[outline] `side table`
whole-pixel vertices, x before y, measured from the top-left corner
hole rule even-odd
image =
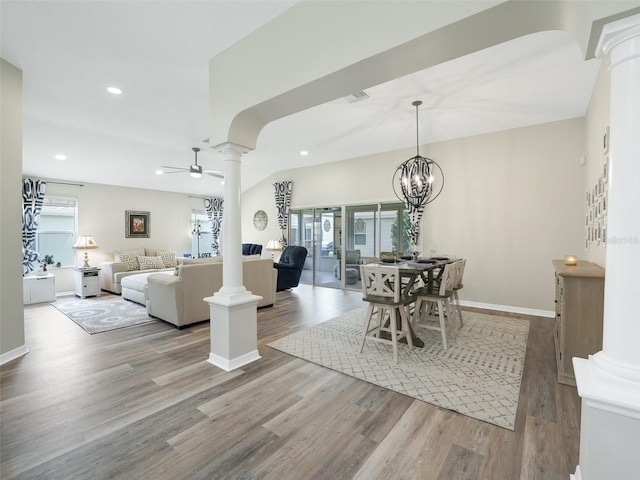
[[[99,268],[95,268],[74,268],[74,291],[77,296],[84,298],[91,296],[96,296],[100,294],[99,277]]]

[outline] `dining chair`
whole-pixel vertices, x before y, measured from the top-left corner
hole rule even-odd
[[[398,363],[397,343],[401,339],[406,337],[409,347],[413,348],[410,326],[410,321],[407,306],[414,301],[413,295],[403,292],[399,267],[368,264],[360,266],[362,282],[363,300],[369,303],[366,316],[361,343],[360,352],[362,353],[366,341],[369,340],[392,345],[394,361]],[[390,339],[382,337],[383,333],[390,334]],[[373,319],[377,316],[377,322]]]
[[[456,266],[456,274],[454,283],[453,288],[453,297],[455,308],[457,309],[459,322],[459,328],[462,328],[463,324],[463,320],[460,302],[459,298],[458,291],[463,288],[463,279],[466,263],[466,259],[460,259],[455,262]]]
[[[412,292],[415,297],[414,321],[413,323],[416,327],[420,327],[441,332],[442,342],[444,350],[448,349],[447,340],[447,329],[446,320],[449,320],[453,336],[455,336],[457,329],[454,310],[452,304],[457,267],[456,262],[445,264],[440,282],[427,285],[416,289]],[[428,320],[438,320],[438,325],[431,325]]]

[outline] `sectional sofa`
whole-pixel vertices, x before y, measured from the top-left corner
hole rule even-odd
[[[178,264],[175,254],[169,250],[152,248],[140,248],[131,250],[118,252],[114,252],[114,260],[100,263],[99,279],[101,289],[118,295],[122,294],[122,287],[121,283],[122,279],[126,277],[143,273],[150,273],[162,271],[167,271],[172,272]]]
[[[193,260],[189,262],[185,259],[185,264],[179,265],[175,268],[175,274],[171,275],[164,272],[151,274],[146,277],[146,302],[148,314],[177,326],[182,327],[198,322],[208,320],[210,316],[210,306],[203,299],[211,296],[222,287],[223,264],[219,257],[214,257],[209,261]],[[274,305],[276,300],[277,272],[274,268],[272,259],[263,259],[251,257],[245,257],[242,262],[243,276],[243,283],[247,290],[263,298],[258,303],[258,307],[264,307]]]

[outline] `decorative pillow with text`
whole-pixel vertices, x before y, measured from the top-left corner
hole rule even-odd
[[[164,264],[160,256],[138,256],[137,259],[140,266],[140,270],[151,269],[160,269],[164,268]]]

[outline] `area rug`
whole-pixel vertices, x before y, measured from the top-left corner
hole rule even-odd
[[[93,334],[157,321],[148,315],[145,306],[126,300],[119,296],[113,295],[100,295],[100,296],[81,299],[77,297],[60,297],[52,305],[89,333]]]
[[[399,393],[508,429],[513,430],[519,396],[529,328],[529,321],[463,311],[464,325],[455,339],[450,339],[448,351],[443,350],[439,332],[416,328],[416,335],[425,342],[425,347],[410,350],[407,344],[399,344],[397,365],[393,360],[392,346],[376,342],[366,342],[363,353],[359,353],[361,338],[366,311],[365,307],[270,343],[269,346],[289,354]]]

